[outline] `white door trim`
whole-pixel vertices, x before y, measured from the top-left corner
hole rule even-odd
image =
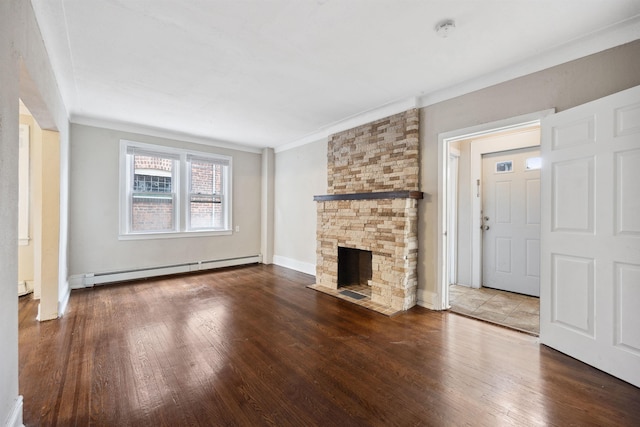
[[[450,181],[448,199],[449,206],[448,211],[447,223],[449,252],[448,272],[449,283],[457,283],[457,233],[458,211],[458,192],[459,170],[459,164],[460,150],[450,147],[449,162],[449,169],[448,178]]]
[[[448,287],[449,276],[448,269],[449,261],[447,236],[448,200],[448,190],[449,184],[448,175],[450,147],[450,142],[477,137],[501,131],[513,130],[538,124],[542,118],[554,113],[556,109],[549,109],[532,113],[456,130],[438,134],[438,215],[437,268],[436,296],[432,307],[436,310],[444,310],[449,308]],[[477,229],[479,230],[479,223]]]

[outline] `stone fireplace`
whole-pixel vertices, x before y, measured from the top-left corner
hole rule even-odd
[[[417,234],[417,219],[418,199],[423,198],[419,188],[419,117],[417,109],[405,112],[330,136],[328,147],[328,194],[316,196],[317,208],[317,260],[316,283],[312,288],[351,300],[350,295],[339,290],[357,285],[356,291],[366,298],[354,298],[353,302],[386,314],[391,314],[408,309],[416,304],[418,239]]]

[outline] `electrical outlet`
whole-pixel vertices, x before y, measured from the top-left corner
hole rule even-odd
[[[235,227],[235,232],[240,232],[240,228],[237,224]]]

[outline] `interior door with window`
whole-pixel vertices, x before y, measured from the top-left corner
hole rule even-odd
[[[482,155],[483,192],[482,225],[483,234],[482,275],[482,286],[539,297],[540,229],[540,165],[539,148],[532,147]]]
[[[542,160],[541,321],[540,341],[547,345],[640,387],[640,86],[633,88],[545,118],[542,122]]]

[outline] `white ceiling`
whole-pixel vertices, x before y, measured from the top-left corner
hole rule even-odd
[[[322,136],[343,120],[390,104],[400,106],[440,99],[535,70],[536,64],[548,66],[638,38],[640,0],[213,0],[31,0],[71,122],[109,124],[117,128],[131,126],[256,147],[280,147]],[[433,28],[444,19],[455,19],[456,29],[446,40],[437,36]],[[614,33],[621,26],[633,31]]]

